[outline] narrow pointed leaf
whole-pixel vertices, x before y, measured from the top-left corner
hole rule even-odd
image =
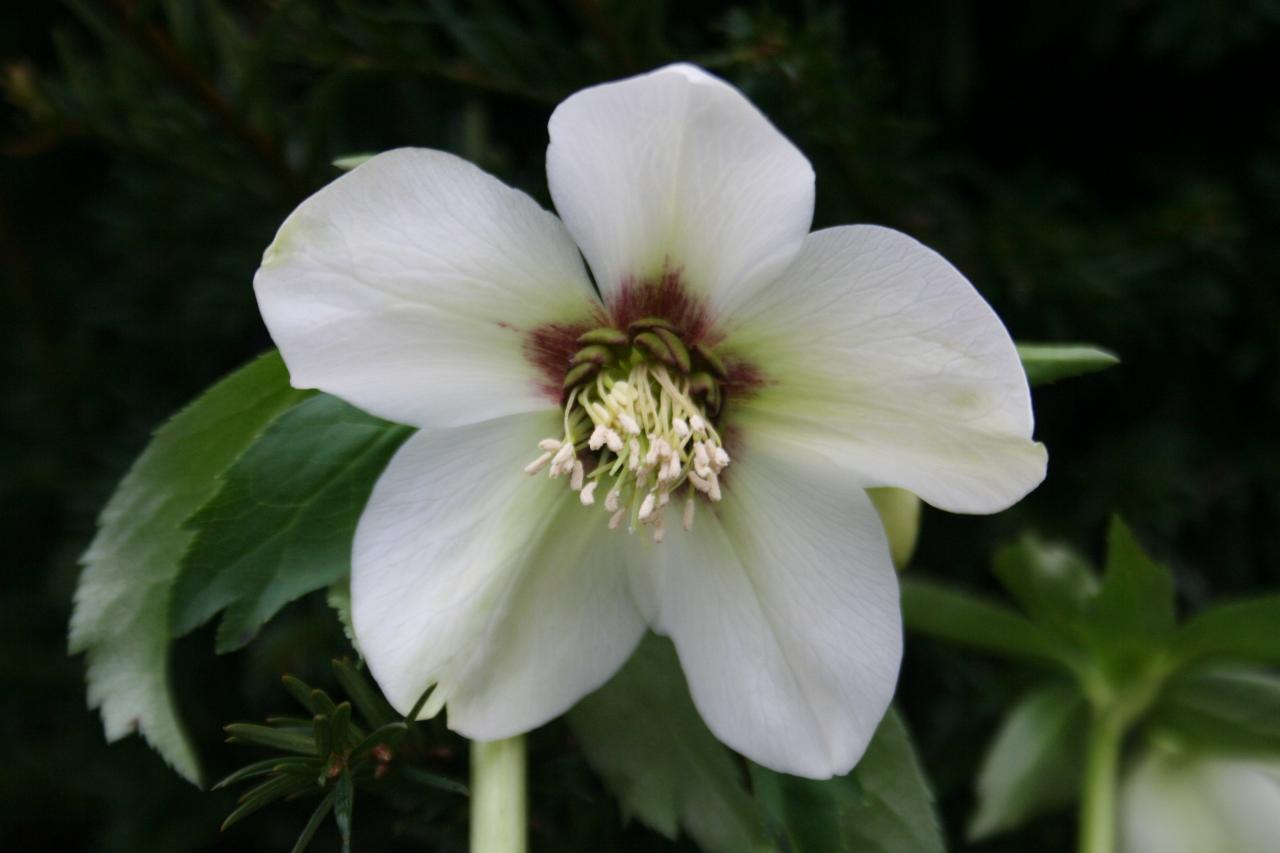
[[[328,814],[333,807],[336,794],[336,788],[330,790],[320,802],[308,821],[292,849],[291,853],[303,853],[309,845]]]
[[[399,722],[399,718],[380,692],[374,687],[366,676],[348,659],[333,660],[334,672],[341,686],[365,720],[375,729],[394,722]]]
[[[306,783],[291,777],[279,777],[267,781],[243,795],[240,800],[241,804],[224,821],[220,829],[225,830],[267,805],[288,795],[303,790]]]
[[[1009,712],[986,755],[977,782],[978,808],[969,828],[969,839],[976,841],[1017,827],[1033,817],[1070,803],[1078,787],[1081,772],[1088,710],[1079,691],[1072,686],[1055,684],[1039,687],[1021,699]]]
[[[298,729],[285,729],[246,723],[229,724],[225,729],[231,741],[249,743],[309,755],[315,755],[317,751],[314,736],[310,730]]]
[[[297,701],[309,712],[313,714],[317,712],[311,695],[312,689],[306,684],[293,676],[285,675],[282,679],[282,684],[293,697]]]
[[[630,660],[611,681],[570,710],[568,720],[588,761],[619,799],[624,815],[633,816],[672,840],[682,829],[705,850],[732,853],[761,849],[764,844],[742,776],[730,754],[706,728],[691,700],[671,641],[651,635],[645,638]]]
[[[1211,659],[1223,659],[1280,664],[1280,594],[1212,607],[1187,622],[1174,640],[1174,653],[1181,662],[1188,663]]]
[[[1219,669],[1178,679],[1166,692],[1151,722],[1153,729],[1173,736],[1178,743],[1216,753],[1229,752],[1248,757],[1269,756],[1280,759],[1280,676],[1269,672],[1240,669]]]
[[[354,805],[354,786],[350,772],[344,772],[339,776],[335,786],[334,815],[341,836],[343,853],[350,853],[352,825]]]
[[[1051,639],[1036,625],[1012,609],[989,599],[914,577],[901,580],[901,593],[905,624],[910,629],[944,641],[970,646],[1002,656],[1043,662],[1057,660],[1058,653]]]
[[[464,784],[456,780],[414,767],[404,767],[403,772],[405,777],[416,783],[441,790],[466,796],[470,795],[469,788]]]
[[[217,491],[217,478],[275,418],[306,395],[289,387],[286,370],[277,352],[263,356],[213,386],[162,426],[125,476],[98,519],[98,532],[81,560],[84,569],[78,585],[70,631],[70,652],[86,654],[89,706],[100,709],[108,742],[138,731],[181,776],[198,785],[200,774],[198,759],[181,725],[168,680],[170,597],[182,557],[193,536],[182,523]]]
[[[1029,382],[1033,386],[1048,384],[1060,379],[1102,371],[1119,363],[1120,359],[1112,352],[1088,344],[1017,344],[1017,350]]]
[[[278,418],[227,472],[217,493],[188,523],[197,534],[182,562],[173,600],[173,628],[180,635],[198,627],[220,611],[225,611],[216,636],[219,653],[241,648],[284,605],[306,593],[327,587],[350,572],[350,555],[355,526],[374,483],[391,456],[413,430],[377,419],[329,395],[316,395]]]
[[[279,764],[279,758],[271,758],[247,765],[230,774],[212,786],[214,790],[224,788],[241,781],[262,775],[266,775],[274,771]]]

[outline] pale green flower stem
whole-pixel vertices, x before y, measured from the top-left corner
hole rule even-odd
[[[1117,806],[1119,761],[1122,742],[1126,728],[1114,715],[1096,712],[1090,724],[1081,796],[1079,853],[1115,853],[1117,838]]]
[[[525,743],[522,736],[488,742],[473,741],[471,745],[471,810],[470,853],[524,853],[527,849],[527,778]]]

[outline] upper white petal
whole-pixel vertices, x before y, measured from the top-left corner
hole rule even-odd
[[[490,740],[516,735],[554,718],[603,682],[627,659],[645,627],[627,592],[623,537],[607,530],[605,513],[586,510],[562,483],[523,474],[522,467],[537,451],[537,441],[562,429],[557,416],[541,413],[511,416],[457,429],[417,433],[399,450],[375,486],[357,529],[353,551],[352,596],[354,630],[374,677],[394,708],[405,714],[429,685],[437,685],[426,710],[432,714],[447,702],[449,727],[473,739]]]
[[[758,367],[765,384],[749,397],[733,402],[732,414],[750,429],[781,442],[814,447],[861,478],[865,486],[894,486],[908,489],[936,507],[957,512],[991,512],[1007,508],[1042,481],[1048,459],[1044,447],[1032,440],[1033,421],[1028,384],[1012,341],[998,317],[962,275],[941,256],[902,233],[876,226],[845,226],[813,233],[785,276],[736,316],[725,346]]]
[[[1125,853],[1273,853],[1280,838],[1280,764],[1247,758],[1178,756],[1153,748],[1146,753],[1127,776],[1121,795],[1121,827]]]
[[[583,319],[598,305],[575,246],[559,220],[526,196],[452,154],[422,149],[404,149],[380,154],[310,197],[286,220],[266,254],[254,282],[261,313],[288,366],[294,386],[320,388],[377,415],[417,426],[445,426],[556,406],[559,389],[529,360],[530,331],[542,325]]]
[[[549,186],[557,208],[588,260],[604,299],[616,312],[626,282],[656,279],[665,271],[678,273],[691,294],[708,300],[712,317],[731,311],[775,278],[795,256],[812,220],[815,178],[807,160],[737,89],[691,65],[673,65],[657,71],[580,91],[561,103],[551,117],[547,166]]]
[[[892,698],[903,647],[896,577],[881,524],[863,489],[815,454],[802,450],[782,455],[754,440],[735,451],[721,504],[701,507],[692,531],[675,530],[653,551],[651,575],[638,586],[655,629],[673,638],[697,708],[715,735],[735,750],[772,769],[817,779],[847,773],[861,756]]]

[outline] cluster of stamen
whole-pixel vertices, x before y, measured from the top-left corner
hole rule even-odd
[[[666,510],[673,502],[682,503],[681,522],[686,531],[692,527],[698,495],[714,503],[721,499],[720,476],[730,460],[712,420],[720,410],[724,364],[703,346],[687,347],[671,325],[660,319],[648,318],[630,324],[626,332],[611,328],[594,329],[578,338],[584,347],[575,354],[564,382],[567,395],[561,437],[543,439],[538,446],[542,453],[524,469],[533,476],[546,469],[552,479],[564,478],[584,506],[602,505],[609,515],[608,526],[613,530],[626,523],[631,531],[650,525],[655,543],[666,537]]]

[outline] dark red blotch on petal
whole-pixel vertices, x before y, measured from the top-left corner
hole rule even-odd
[[[625,278],[620,288],[609,301],[609,313],[614,326],[625,330],[630,323],[643,318],[656,317],[666,320],[676,328],[687,345],[702,344],[710,346],[716,342],[712,331],[712,322],[706,300],[690,293],[683,281],[680,268],[669,268],[659,276],[649,279]]]

